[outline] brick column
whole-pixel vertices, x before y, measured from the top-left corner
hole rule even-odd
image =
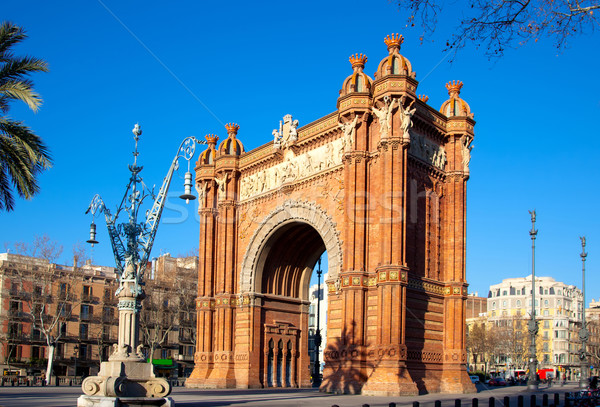
[[[445,392],[459,393],[474,392],[475,388],[468,376],[466,370],[466,351],[465,304],[467,293],[467,287],[465,275],[466,245],[466,182],[468,178],[468,172],[464,169],[462,147],[464,134],[451,134],[446,145],[446,149],[448,156],[448,175],[444,186],[443,209],[443,229],[445,233],[443,237],[444,262],[443,266],[444,292],[444,338],[443,371],[441,380],[440,391]]]
[[[366,395],[385,396],[418,394],[418,390],[409,373],[406,366],[407,351],[404,339],[405,319],[406,286],[408,279],[408,270],[405,259],[407,162],[408,140],[404,140],[392,132],[391,137],[380,140],[378,147],[379,153],[377,168],[371,178],[380,180],[380,184],[371,188],[375,202],[380,202],[376,212],[379,223],[379,236],[373,237],[375,242],[379,237],[382,246],[376,253],[377,257],[374,283],[377,293],[377,333],[375,342],[369,344],[368,364],[373,370],[363,388],[361,393]],[[394,115],[393,122],[398,119]]]

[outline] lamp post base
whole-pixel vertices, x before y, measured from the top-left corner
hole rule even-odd
[[[148,400],[156,399],[161,400],[167,397],[171,391],[171,387],[167,380],[155,376],[152,364],[144,361],[134,360],[113,360],[106,362],[102,362],[100,371],[98,376],[87,377],[82,384],[82,389],[86,396],[91,397],[95,399],[99,397],[104,399],[125,398],[132,398]],[[157,405],[161,406],[164,404],[139,404],[140,406],[144,405],[153,406]],[[104,407],[104,404],[91,404],[94,406],[100,406]],[[116,404],[119,405],[133,405],[138,406],[138,404]],[[105,404],[108,406],[113,404]]]
[[[172,407],[176,405],[171,397],[160,398],[130,397],[114,397],[92,396],[81,395],[77,401],[77,407],[120,407],[124,406],[137,407]]]

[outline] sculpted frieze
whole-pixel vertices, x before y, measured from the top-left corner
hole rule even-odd
[[[410,138],[411,140],[408,152],[410,155],[431,165],[442,170],[444,170],[447,159],[444,147],[430,140],[426,137],[414,131],[410,131]]]
[[[240,196],[241,201],[278,188],[285,184],[299,181],[342,164],[345,142],[344,138],[340,138],[302,154],[295,155],[289,150],[287,151],[283,162],[272,167],[260,171],[249,176],[241,177]]]

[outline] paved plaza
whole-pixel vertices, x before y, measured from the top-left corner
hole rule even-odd
[[[203,390],[175,387],[171,395],[177,407],[240,406],[290,406],[330,407],[334,405],[341,407],[360,407],[367,404],[371,407],[388,407],[392,401],[399,406],[412,407],[413,401],[419,401],[422,407],[433,407],[436,400],[442,400],[442,407],[454,407],[456,398],[461,398],[463,406],[470,407],[472,398],[478,397],[480,406],[488,406],[489,397],[495,397],[497,407],[502,407],[503,398],[507,396],[511,397],[511,406],[516,406],[517,397],[522,394],[525,399],[525,406],[529,407],[529,397],[534,392],[529,392],[525,386],[490,388],[484,385],[478,385],[478,393],[465,395],[431,394],[413,397],[379,397],[325,394],[313,389],[291,389],[273,390],[269,389],[247,390]],[[77,398],[82,394],[80,387],[0,387],[0,407],[75,407]],[[560,401],[562,406],[564,401],[563,393],[576,390],[576,383],[571,383],[564,386],[558,385],[548,388],[543,384],[535,394],[539,394],[537,405],[542,406],[542,395],[547,392],[551,405],[554,393],[561,393]]]

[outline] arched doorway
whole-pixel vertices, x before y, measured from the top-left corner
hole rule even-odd
[[[314,356],[312,346],[314,329],[308,329],[311,322],[311,300],[314,304],[314,284],[311,291],[311,280],[318,261],[326,250],[325,243],[315,228],[304,221],[292,220],[281,225],[265,240],[256,264],[255,279],[256,295],[261,296],[259,323],[262,328],[259,349],[264,349],[263,355],[260,359],[259,377],[263,387],[311,387],[313,374],[311,360],[314,364]]]

